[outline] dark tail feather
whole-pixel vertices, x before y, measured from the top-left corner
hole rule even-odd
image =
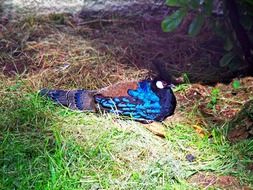
[[[55,90],[43,89],[38,93],[42,96],[48,97],[59,104],[68,107],[72,109],[84,110],[95,111],[95,106],[94,99],[93,97],[94,93],[93,91],[83,90],[72,90],[68,91],[64,90]]]

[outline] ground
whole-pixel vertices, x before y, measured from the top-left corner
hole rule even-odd
[[[186,28],[189,21],[185,20],[181,27],[173,33],[162,33],[160,24],[167,7],[146,7],[145,17],[123,11],[83,11],[78,14],[61,13],[39,16],[29,15],[11,20],[7,18],[1,20],[0,61],[1,76],[0,89],[0,126],[1,130],[0,141],[1,189],[208,189],[253,189],[252,165],[253,153],[253,140],[248,136],[239,140],[229,136],[228,123],[239,111],[245,103],[253,97],[253,77],[235,78],[235,74],[226,68],[219,68],[219,59],[222,55],[222,46],[206,24],[200,36],[193,38],[187,37]],[[161,123],[143,124],[137,122],[124,120],[113,115],[104,115],[89,113],[75,112],[54,105],[50,102],[38,96],[37,91],[43,87],[69,89],[76,88],[97,89],[119,81],[139,79],[155,75],[156,72],[151,63],[155,58],[162,61],[167,72],[184,79],[174,90],[178,103],[175,114]],[[138,13],[141,7],[133,6],[133,12]]]

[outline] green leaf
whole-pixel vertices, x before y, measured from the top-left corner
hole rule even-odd
[[[171,6],[179,6],[179,4],[178,0],[166,0],[166,5]]]
[[[224,39],[226,38],[226,33],[224,32],[226,29],[225,25],[224,24],[224,23],[219,22],[221,21],[215,20],[213,23],[213,29],[215,33],[219,36]]]
[[[232,84],[232,87],[235,89],[239,89],[240,87],[240,81],[238,80],[234,80]]]
[[[233,46],[233,43],[229,37],[227,36],[224,42],[224,48],[227,52],[228,51],[232,50]]]
[[[238,67],[239,69],[241,67],[243,62],[239,56],[235,56],[229,64],[228,67],[230,71],[235,72],[233,71],[238,71]]]
[[[219,95],[220,91],[220,89],[218,88],[213,88],[211,92],[211,95],[217,97]]]
[[[177,6],[175,7],[184,6],[182,7],[187,6],[188,2],[187,0],[166,0],[166,5],[174,7]]]
[[[220,66],[223,67],[228,66],[231,61],[232,61],[235,56],[236,55],[232,52],[229,52],[225,54],[220,60]]]
[[[179,26],[185,16],[186,16],[187,10],[182,8],[178,10],[173,13],[169,16],[164,19],[161,24],[162,28],[163,31],[166,32],[170,32],[174,30]]]
[[[190,25],[188,30],[188,34],[192,36],[196,36],[200,31],[200,30],[204,23],[204,16],[200,14],[201,15],[197,15],[194,19]]]
[[[181,7],[194,9],[198,9],[199,7],[199,5],[200,1],[198,0],[166,0],[166,5],[173,7]]]
[[[187,73],[183,73],[183,81],[188,84],[190,84],[190,81],[189,77]]]
[[[253,5],[253,1],[251,0],[245,0],[246,2],[252,5]]]
[[[250,16],[246,15],[242,15],[240,18],[240,22],[247,31],[251,30],[251,29],[253,25],[252,18]]]
[[[210,16],[212,14],[213,6],[213,0],[205,0],[203,5],[204,11],[204,13],[208,16]]]
[[[200,2],[199,0],[190,0],[190,2],[188,4],[189,7],[196,10],[197,9],[199,8]]]

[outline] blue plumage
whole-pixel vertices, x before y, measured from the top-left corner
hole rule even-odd
[[[77,92],[75,94],[75,98],[76,106],[79,110],[83,110],[84,108],[84,103],[82,97],[82,96],[84,92],[83,90],[77,90]]]
[[[126,96],[114,98],[96,97],[95,95],[95,101],[99,103],[101,106],[112,110],[109,112],[111,112],[124,115],[133,117],[134,119],[155,120],[155,119],[161,112],[162,107],[160,104],[160,99],[156,94],[151,88],[151,81],[145,80],[138,83],[138,88],[135,90],[129,89],[128,91],[128,95],[130,96]]]
[[[43,89],[40,93],[49,97],[56,102],[74,109],[94,111],[100,110],[121,115],[128,116],[136,120],[141,121],[162,121],[167,117],[173,114],[176,106],[176,99],[171,89],[168,84],[163,81],[155,80],[144,80],[136,82],[120,83],[97,91],[79,90],[70,91],[56,90],[47,90]]]

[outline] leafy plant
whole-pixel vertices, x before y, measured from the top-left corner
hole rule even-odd
[[[235,90],[240,88],[241,85],[239,80],[235,80],[232,82],[232,86]]]
[[[172,14],[163,20],[162,25],[162,27],[163,31],[170,32],[174,30],[179,26],[183,19],[186,15],[187,12],[185,8],[182,8],[176,11]]]
[[[189,75],[187,73],[183,73],[183,79],[186,84],[190,84],[190,82]]]
[[[217,88],[213,88],[210,95],[210,101],[207,105],[208,108],[211,109],[215,109],[215,105],[217,104],[218,98],[220,94],[220,90]]]
[[[220,60],[220,67],[227,67],[233,71],[237,70],[241,65],[241,62],[245,62],[250,66],[251,70],[249,71],[253,71],[253,65],[250,65],[253,61],[253,47],[252,43],[253,39],[253,30],[252,32],[253,24],[252,14],[253,6],[253,0],[217,0],[166,0],[166,3],[168,6],[177,8],[177,10],[163,20],[161,24],[164,32],[169,32],[173,31],[177,29],[189,12],[195,13],[195,17],[192,20],[189,26],[188,30],[188,34],[193,37],[198,35],[200,33],[201,29],[204,24],[206,19],[208,19],[209,23],[216,33],[218,35],[223,39],[224,43],[223,47],[224,47],[225,52],[223,56]],[[217,8],[219,4],[222,8]]]

